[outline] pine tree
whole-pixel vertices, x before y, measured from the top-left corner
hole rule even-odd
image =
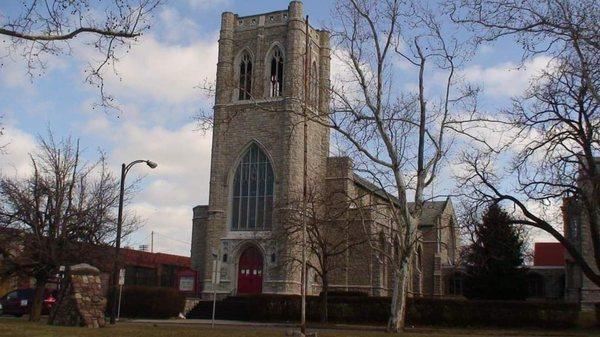
[[[524,300],[527,296],[527,281],[526,276],[527,270],[523,267],[524,257],[524,239],[520,231],[514,226],[510,224],[511,218],[499,205],[493,204],[487,209],[480,222],[475,225],[474,242],[468,247],[466,256],[467,270],[467,275],[465,279],[465,297],[472,299],[509,300]]]

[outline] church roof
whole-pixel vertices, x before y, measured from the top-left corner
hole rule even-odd
[[[443,201],[426,201],[424,204],[424,208],[422,212],[421,221],[421,226],[429,226],[434,225],[436,220],[441,216],[445,209],[447,204],[451,200],[447,199]],[[414,208],[414,202],[409,202],[408,205],[411,210],[415,209]]]
[[[446,207],[447,203],[451,202],[450,197],[442,201],[425,201],[421,218],[421,222],[420,226],[430,226],[434,225],[436,220],[441,216]],[[389,193],[382,188],[378,186],[366,179],[355,173],[353,174],[355,183],[369,190],[382,198],[391,200],[394,204],[399,205],[400,201],[397,197]],[[408,206],[411,211],[414,209],[414,202],[408,202]]]

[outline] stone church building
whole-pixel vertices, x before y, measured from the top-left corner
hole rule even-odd
[[[353,214],[354,206],[344,200],[359,200],[364,204],[391,206],[389,200],[381,189],[354,172],[351,159],[344,157],[329,157],[330,137],[328,128],[313,121],[307,123],[306,157],[304,153],[303,108],[315,117],[328,111],[330,102],[329,91],[322,89],[330,87],[330,32],[309,27],[307,44],[302,2],[292,1],[286,10],[248,16],[241,16],[228,12],[222,14],[218,59],[212,147],[209,204],[193,208],[192,267],[198,271],[202,297],[211,298],[214,291],[220,297],[239,294],[300,294],[301,272],[286,262],[283,257],[298,254],[300,238],[296,234],[272,240],[271,233],[285,222],[282,209],[293,200],[299,200],[303,194],[305,156],[309,185],[320,192],[346,196],[336,207],[347,207],[346,217]],[[443,277],[444,270],[453,268],[457,257],[457,224],[452,202],[448,200],[426,203],[420,230],[422,237],[412,271],[411,291],[416,295],[444,295],[447,291]],[[362,291],[372,295],[389,295],[391,272],[368,243],[351,249],[335,262],[340,266],[331,276],[330,287],[336,290]],[[357,233],[378,234],[386,221],[380,210],[365,206],[368,211],[351,231]],[[318,294],[321,288],[314,271],[309,271],[309,294]],[[305,95],[305,78],[308,83],[308,91]]]

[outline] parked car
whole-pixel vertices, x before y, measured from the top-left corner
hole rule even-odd
[[[19,317],[30,312],[35,292],[35,289],[31,288],[25,289],[18,289],[10,292],[0,298],[0,313],[6,315],[13,315]],[[56,301],[54,291],[46,290],[44,296],[42,308],[42,314],[47,315]]]

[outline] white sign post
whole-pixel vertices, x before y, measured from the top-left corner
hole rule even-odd
[[[121,302],[122,296],[122,292],[123,286],[125,282],[125,269],[123,268],[121,268],[119,272],[119,278],[118,282],[119,286],[119,292],[118,307],[117,316],[116,320],[118,321],[120,317]]]

